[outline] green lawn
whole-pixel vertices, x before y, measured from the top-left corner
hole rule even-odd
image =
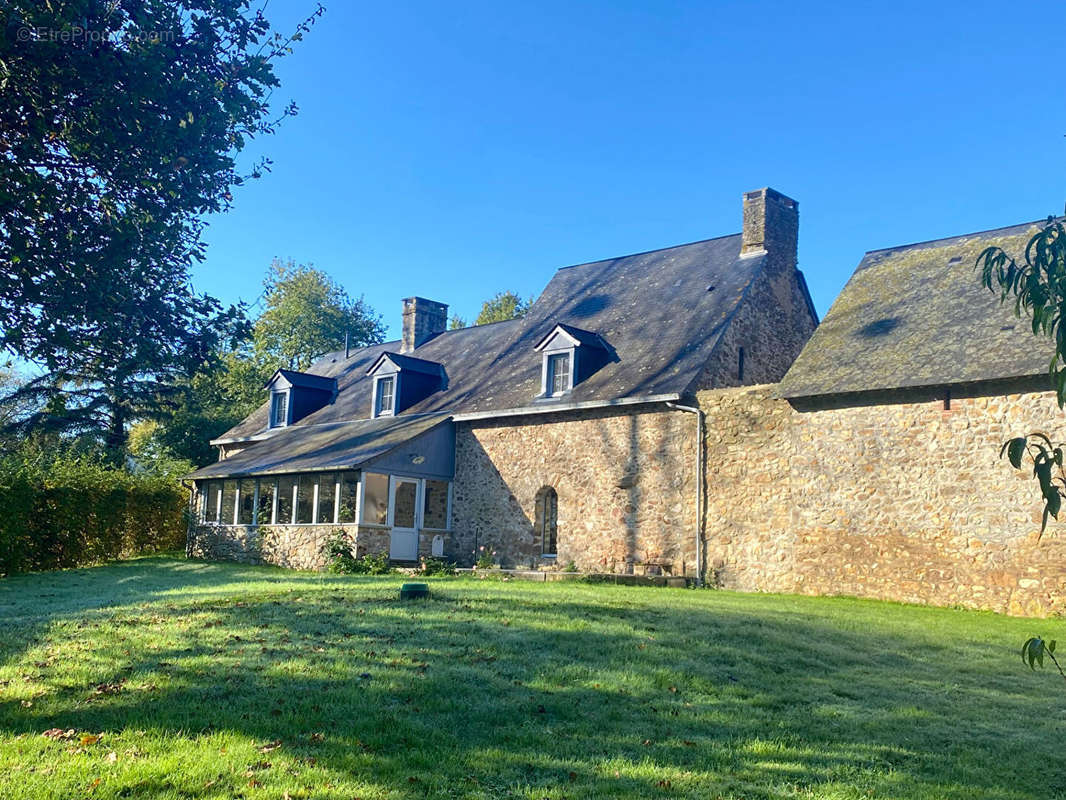
[[[1066,640],[1064,623],[854,600],[565,583],[541,584],[450,578],[432,580],[429,601],[398,601],[400,578],[341,577],[153,557],[97,568],[0,580],[0,798],[421,798],[425,797],[614,798],[1044,798],[1066,796],[1066,686],[1057,675],[1024,670],[1016,653],[1024,637],[1036,632]]]

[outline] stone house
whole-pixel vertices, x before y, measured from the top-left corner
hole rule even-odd
[[[360,553],[386,551],[400,562],[435,553],[469,564],[485,547],[502,565],[609,572],[657,572],[698,577],[716,585],[742,590],[852,595],[1041,615],[1066,611],[1066,525],[1054,522],[1044,534],[1032,479],[997,458],[1003,440],[1032,430],[1061,430],[1062,417],[1047,375],[1052,350],[976,279],[974,260],[989,245],[1018,255],[1037,228],[1033,223],[867,253],[820,325],[796,263],[797,203],[771,189],[744,195],[742,233],[559,270],[524,319],[445,332],[446,306],[417,297],[404,300],[403,340],[322,358],[306,375],[280,370],[271,380],[269,402],[219,440],[220,461],[194,473],[198,521],[190,530],[190,554],[310,567],[323,564],[322,545],[332,530],[344,529]]]
[[[694,406],[699,392],[776,382],[784,376],[817,325],[817,316],[796,261],[798,203],[765,188],[743,195],[742,233],[560,269],[524,318],[447,331],[447,305],[419,297],[404,299],[402,339],[352,351],[326,354],[305,373],[279,369],[269,381],[263,406],[217,440],[220,460],[193,473],[195,522],[188,535],[190,555],[315,568],[324,565],[324,543],[336,531],[344,531],[358,555],[383,551],[400,563],[435,554],[468,564],[486,550],[501,565],[541,568],[572,565],[581,570],[699,576],[704,559],[703,414]]]

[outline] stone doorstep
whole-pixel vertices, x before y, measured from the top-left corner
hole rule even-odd
[[[601,583],[613,583],[623,585],[636,585],[683,588],[692,584],[694,579],[681,576],[643,575],[632,575],[609,573],[597,573],[550,571],[507,569],[489,569],[457,568],[456,573],[462,575],[484,575],[512,577],[519,580],[539,582],[585,580]]]

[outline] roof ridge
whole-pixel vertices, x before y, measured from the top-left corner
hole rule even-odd
[[[865,251],[865,255],[869,255],[897,250],[901,250],[960,239],[968,237],[976,236],[1023,228],[1047,222],[1048,218],[1044,217],[1039,219],[1000,227],[936,238]],[[1052,221],[1063,221],[1066,217],[1058,217],[1052,216]]]
[[[741,232],[727,234],[664,247],[657,248],[600,259],[592,261],[573,264],[557,268],[556,272],[568,269],[573,269],[578,267],[589,266],[597,264],[661,252],[724,239],[742,236]]]

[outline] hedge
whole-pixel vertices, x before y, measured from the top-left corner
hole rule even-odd
[[[29,463],[19,458],[0,459],[0,574],[74,567],[141,553],[185,548],[188,493],[175,478],[151,474],[138,474],[77,458],[56,460],[45,465]]]

